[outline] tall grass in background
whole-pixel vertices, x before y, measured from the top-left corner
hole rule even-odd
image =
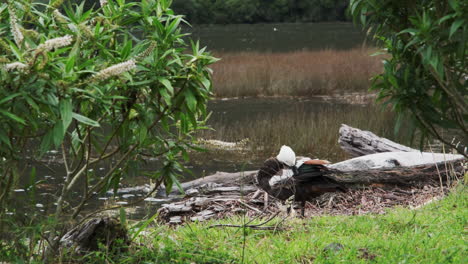
[[[350,92],[365,91],[370,87],[370,78],[382,71],[381,56],[369,56],[377,50],[373,48],[357,48],[349,50],[300,51],[283,53],[244,52],[238,53],[219,53],[214,55],[222,59],[212,67],[214,71],[213,80],[215,97],[266,96],[302,96],[325,95]]]

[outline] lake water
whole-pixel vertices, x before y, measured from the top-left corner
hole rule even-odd
[[[350,49],[363,45],[365,38],[365,32],[360,28],[351,23],[338,23],[295,23],[273,24],[248,24],[226,25],[198,25],[185,30],[192,33],[192,39],[199,40],[202,46],[207,46],[208,50],[228,52],[248,51],[275,52],[281,52],[301,50],[344,49]]]

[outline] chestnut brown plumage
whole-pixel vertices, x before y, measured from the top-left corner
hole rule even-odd
[[[294,175],[290,178],[285,183],[278,187],[272,187],[269,182],[272,177],[276,175],[281,170],[287,167],[275,158],[269,158],[264,163],[257,175],[258,185],[270,195],[281,200],[286,200],[294,194],[294,200],[301,202],[301,214],[304,216],[305,203],[327,192],[346,192],[346,188],[335,180],[325,175],[328,169],[323,165],[318,162],[311,162],[303,167],[295,171]]]

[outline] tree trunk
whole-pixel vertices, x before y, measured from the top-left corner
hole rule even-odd
[[[408,147],[394,142],[385,138],[382,138],[369,131],[365,131],[342,124],[339,130],[339,138],[338,142],[343,150],[355,157],[371,154],[377,153],[388,152],[418,152],[418,150],[414,149]]]

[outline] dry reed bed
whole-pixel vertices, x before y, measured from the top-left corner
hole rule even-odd
[[[257,52],[223,53],[214,54],[222,60],[213,65],[214,92],[216,97],[268,96],[306,96],[365,91],[370,87],[370,78],[382,71],[382,56],[369,56],[377,50],[373,48],[356,48],[342,51],[336,50],[308,51],[300,51],[284,53],[263,53]]]

